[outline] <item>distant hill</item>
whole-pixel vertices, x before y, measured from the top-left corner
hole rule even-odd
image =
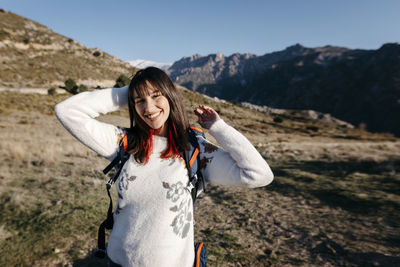
[[[6,12],[1,9],[0,14],[0,86],[7,87],[38,87],[60,85],[68,78],[72,78],[78,82],[91,86],[103,86],[101,87],[113,86],[117,77],[122,74],[130,76],[136,69],[125,62],[124,62],[96,48],[91,49],[69,38],[56,33],[45,26],[34,21],[20,16],[11,12]]]
[[[259,105],[266,105],[273,108],[296,109],[310,109],[331,114],[336,117],[356,125],[363,124],[369,130],[379,132],[391,132],[400,137],[400,45],[396,43],[382,45],[378,50],[355,50],[339,47],[329,46],[313,48],[307,48],[297,44],[280,51],[259,56],[251,54],[234,54],[228,57],[221,54],[213,54],[206,56],[195,55],[190,57],[185,57],[173,64],[168,71],[174,81],[192,90],[232,101],[243,101]]]
[[[143,69],[150,66],[156,67],[161,69],[166,70],[173,64],[171,63],[163,63],[146,60],[140,59],[136,59],[138,60],[128,61],[128,63],[136,68]]]

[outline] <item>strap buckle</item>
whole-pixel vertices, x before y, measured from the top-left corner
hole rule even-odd
[[[111,177],[106,184],[107,189],[109,190],[112,186],[114,183],[114,179],[113,178],[115,177]]]
[[[190,181],[185,189],[188,190],[189,193],[191,193],[194,188],[195,188],[193,184],[192,184]]]

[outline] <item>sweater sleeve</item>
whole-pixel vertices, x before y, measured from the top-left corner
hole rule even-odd
[[[81,93],[73,96],[59,103],[55,107],[55,115],[68,132],[85,145],[110,161],[115,157],[118,149],[118,142],[124,132],[122,129],[114,125],[101,122],[95,119],[101,114],[105,114],[119,109],[128,105],[128,86],[120,88],[112,88]]]
[[[220,119],[213,124],[209,132],[222,147],[217,147],[207,140],[203,140],[201,147],[200,166],[203,176],[206,181],[217,184],[237,186],[248,187],[253,188],[267,185],[272,182],[274,176],[269,166],[259,153],[246,137]]]

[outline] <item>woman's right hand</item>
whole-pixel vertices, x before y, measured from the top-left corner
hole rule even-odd
[[[208,130],[209,129],[210,129],[214,122],[215,122],[220,119],[219,115],[218,114],[215,110],[210,107],[201,105],[199,105],[194,111],[194,112],[198,117],[198,123],[204,128]]]

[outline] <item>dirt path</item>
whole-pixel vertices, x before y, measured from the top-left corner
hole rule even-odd
[[[21,93],[34,93],[38,94],[47,95],[48,93],[48,88],[14,88],[0,87],[0,92],[5,91],[11,91]],[[56,89],[56,93],[64,93],[65,91],[65,90],[58,88]]]

